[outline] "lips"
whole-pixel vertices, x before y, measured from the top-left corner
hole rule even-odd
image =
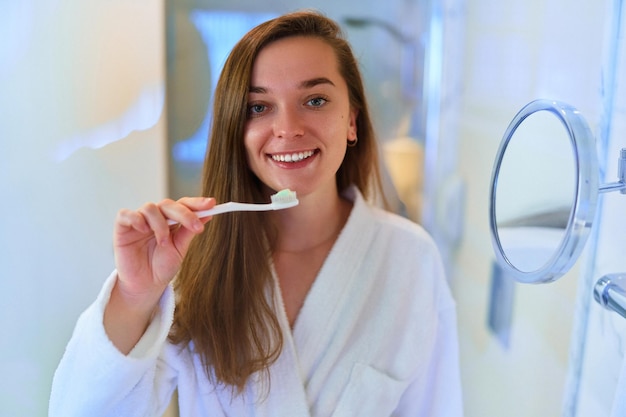
[[[311,150],[306,151],[296,152],[289,153],[273,154],[270,155],[272,159],[277,162],[284,162],[293,163],[302,161],[313,156],[315,152]]]

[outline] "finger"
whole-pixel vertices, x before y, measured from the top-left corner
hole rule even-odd
[[[182,197],[177,202],[186,206],[194,211],[205,210],[212,208],[216,202],[214,198],[206,197]]]
[[[157,242],[162,245],[166,245],[169,244],[170,238],[170,229],[165,216],[160,207],[168,202],[165,201],[158,204],[152,203],[146,203],[137,211],[143,216],[149,227],[154,233]],[[172,202],[174,201],[168,200]]]
[[[123,231],[120,229],[134,229],[144,233],[150,231],[150,228],[144,217],[139,213],[135,211],[127,209],[122,209],[118,211],[115,222],[115,226],[117,231]]]
[[[196,197],[184,197],[175,202],[166,199],[159,207],[164,215],[173,222],[180,223],[183,227],[196,233],[202,232],[204,225],[208,219],[204,220],[199,219],[195,211],[207,209],[215,205],[215,200],[210,198]]]
[[[203,211],[208,210],[212,208],[216,205],[216,201],[214,198],[206,197],[183,197],[177,201],[195,212]],[[208,222],[211,218],[211,216],[205,216],[199,219],[203,225]],[[197,213],[193,214],[197,217]]]

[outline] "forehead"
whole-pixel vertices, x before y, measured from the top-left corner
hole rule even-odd
[[[273,41],[262,49],[257,56],[253,65],[251,85],[272,81],[280,81],[299,80],[323,76],[335,81],[343,80],[339,71],[337,58],[334,49],[322,39],[314,37],[294,36]]]

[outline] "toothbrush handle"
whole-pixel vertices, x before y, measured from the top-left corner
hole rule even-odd
[[[214,215],[219,214],[236,211],[265,211],[272,210],[273,205],[272,203],[262,204],[245,203],[233,202],[227,202],[215,206],[212,208],[207,210],[197,211],[194,213],[200,218],[202,218]],[[170,219],[168,222],[169,225],[173,225],[179,222]]]
[[[265,204],[242,203],[236,202],[227,202],[215,206],[211,209],[200,211],[195,212],[198,217],[201,218],[206,217],[212,215],[219,214],[236,211],[266,211],[271,210],[272,205],[271,203]]]

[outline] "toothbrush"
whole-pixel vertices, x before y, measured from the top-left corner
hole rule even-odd
[[[271,196],[271,203],[259,204],[248,203],[230,202],[219,204],[208,210],[196,211],[195,214],[200,218],[229,212],[240,211],[262,211],[279,210],[293,207],[299,204],[295,191],[292,191],[288,189],[284,189]],[[178,222],[171,219],[167,221],[170,226],[178,223]]]

